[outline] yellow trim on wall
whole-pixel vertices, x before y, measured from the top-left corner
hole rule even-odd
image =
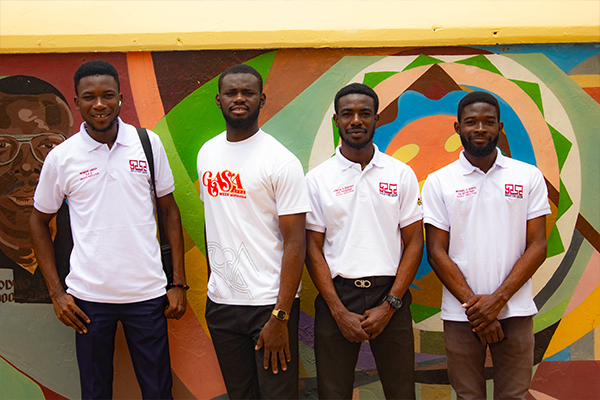
[[[350,0],[321,1],[301,0],[262,1],[258,0],[234,1],[90,1],[14,1],[0,0],[0,53],[24,53],[225,49],[355,47],[385,47],[589,42],[600,42],[600,2],[594,0],[486,1]]]

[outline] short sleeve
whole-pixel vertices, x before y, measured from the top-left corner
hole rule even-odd
[[[409,166],[402,178],[401,184],[402,192],[402,197],[400,200],[400,216],[399,225],[401,229],[413,223],[422,219],[422,211],[420,199],[420,194],[418,182],[414,172]]]
[[[532,175],[527,213],[527,218],[528,220],[536,218],[540,216],[550,214],[551,212],[548,200],[548,192],[544,177],[539,169],[535,168]]]
[[[305,181],[304,173],[300,161],[295,157],[282,167],[276,175],[273,183],[278,215],[288,215],[300,213],[306,213],[310,211],[310,208]]]
[[[152,146],[155,168],[157,197],[162,197],[174,191],[174,180],[165,150],[159,137],[153,131],[150,135],[152,142]]]
[[[318,185],[314,176],[309,174],[306,178],[307,188],[311,209],[311,210],[306,217],[306,229],[323,233],[326,231],[326,226],[325,219],[321,205],[320,196]]]
[[[445,231],[450,231],[450,224],[447,209],[443,199],[442,191],[438,176],[434,175],[430,175],[427,179],[423,187],[422,197],[423,205],[424,223],[433,225],[434,226]]]
[[[59,179],[58,170],[52,156],[51,152],[43,164],[38,184],[37,184],[34,196],[34,208],[41,212],[48,214],[55,214],[61,206],[65,197],[65,194]]]

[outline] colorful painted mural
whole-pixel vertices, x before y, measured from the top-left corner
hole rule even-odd
[[[600,44],[568,44],[429,48],[346,49],[307,49],[84,54],[3,55],[0,65],[0,140],[18,140],[17,153],[0,156],[0,398],[57,399],[79,397],[78,373],[74,351],[74,331],[58,322],[46,295],[24,225],[32,205],[31,198],[43,157],[36,152],[35,134],[70,136],[82,120],[77,113],[72,113],[73,73],[82,62],[99,58],[110,62],[119,69],[124,97],[121,117],[127,122],[153,129],[162,137],[176,180],[175,196],[181,210],[185,231],[189,310],[181,320],[169,323],[175,398],[193,399],[227,398],[204,318],[207,276],[203,232],[203,208],[198,196],[198,180],[195,164],[198,149],[207,140],[224,130],[224,122],[214,100],[219,72],[236,63],[245,62],[256,68],[265,78],[266,103],[258,122],[300,158],[306,172],[332,155],[339,138],[332,120],[334,94],[349,82],[362,82],[374,88],[380,97],[380,124],[374,139],[379,148],[413,167],[422,186],[428,174],[456,159],[462,147],[453,127],[458,100],[468,91],[485,90],[499,97],[505,126],[499,145],[505,154],[539,167],[546,178],[553,215],[547,220],[548,258],[533,278],[535,302],[540,310],[534,320],[536,366],[529,399],[595,399],[600,397],[600,183],[600,133]],[[419,399],[449,399],[453,396],[447,378],[440,311],[442,286],[424,257],[411,289],[416,351],[415,364]],[[301,361],[301,398],[316,398],[312,324],[315,290],[306,272],[303,279],[300,339]],[[384,398],[375,365],[367,346],[363,346],[356,372],[355,399]],[[117,336],[115,398],[140,398],[122,334]],[[56,224],[56,248],[59,253],[69,248],[68,218],[58,216]]]

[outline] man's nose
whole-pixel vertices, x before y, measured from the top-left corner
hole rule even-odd
[[[28,143],[23,143],[20,148],[16,158],[13,162],[13,170],[18,173],[24,176],[29,176],[36,173],[39,174],[41,167],[42,163],[35,158],[33,154],[33,150],[32,146]]]
[[[352,117],[351,122],[352,125],[362,125],[362,119],[361,119],[359,114],[358,113],[354,113]]]

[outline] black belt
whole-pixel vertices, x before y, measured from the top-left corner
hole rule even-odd
[[[396,276],[383,276],[367,277],[351,279],[344,278],[338,275],[333,280],[334,283],[340,286],[350,286],[365,289],[373,287],[388,285],[394,282]]]

